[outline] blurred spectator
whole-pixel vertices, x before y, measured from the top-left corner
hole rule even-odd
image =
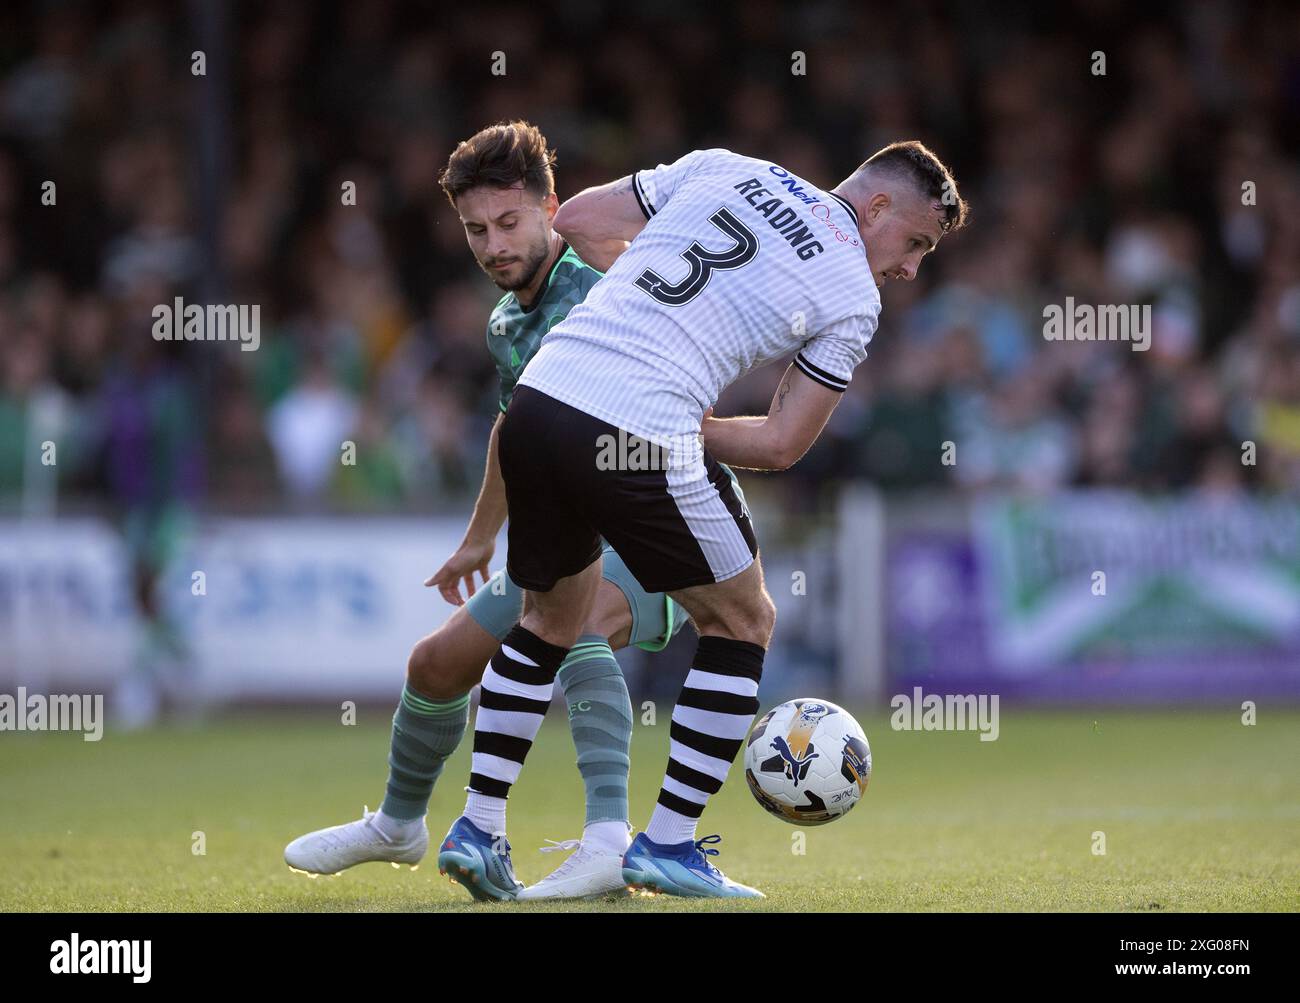
[[[344,457],[345,440],[350,441],[357,427],[358,409],[356,401],[336,384],[323,358],[318,353],[309,357],[300,382],[272,407],[268,415],[269,434],[282,480],[291,497],[298,503],[308,503],[322,498]]]

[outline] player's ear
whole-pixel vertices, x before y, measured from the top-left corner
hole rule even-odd
[[[548,224],[553,221],[559,207],[559,201],[557,196],[553,191],[543,198],[543,206]]]
[[[892,202],[890,195],[885,192],[878,192],[873,194],[867,204],[866,220],[873,223],[883,212],[889,208]]]

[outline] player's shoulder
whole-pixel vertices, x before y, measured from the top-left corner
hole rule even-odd
[[[555,271],[556,276],[562,275],[600,278],[604,274],[581,258],[573,247],[566,244],[564,251],[557,260]]]
[[[749,159],[726,148],[714,147],[689,151],[670,163],[661,163],[656,169],[638,174],[655,174],[661,172],[667,172],[679,180],[698,173],[727,170],[742,161]]]
[[[682,158],[683,165],[695,170],[724,170],[732,168],[739,164],[750,162],[758,162],[751,158],[726,148],[718,147],[693,150]]]
[[[729,149],[721,147],[712,147],[693,150],[688,156],[696,158],[701,162],[708,162],[741,159],[745,159],[743,155]]]
[[[579,298],[583,296],[603,277],[604,273],[584,261],[572,247],[566,245],[565,249],[557,260],[546,289],[544,299],[551,301]]]

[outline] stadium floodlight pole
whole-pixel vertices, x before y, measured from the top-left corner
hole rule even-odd
[[[840,489],[837,501],[836,556],[837,591],[834,620],[840,657],[837,661],[838,683],[843,699],[850,705],[880,707],[887,703],[887,688],[884,598],[886,594],[886,570],[885,566],[887,509],[884,496],[877,486],[868,482],[851,482]]]
[[[201,253],[203,261],[198,292],[201,302],[208,304],[221,302],[226,285],[220,245],[221,224],[225,207],[229,166],[229,120],[230,116],[228,4],[215,0],[190,0],[188,5],[196,49],[204,54],[203,72],[195,77],[195,127],[192,134],[196,175]]]
[[[204,54],[204,72],[196,77],[194,113],[196,124],[193,134],[201,266],[199,273],[198,298],[205,306],[225,302],[226,278],[221,248],[221,237],[230,170],[229,145],[230,126],[229,35],[228,24],[230,5],[220,0],[190,0],[188,5],[196,50]],[[195,373],[199,407],[195,410],[198,415],[211,414],[214,394],[215,345],[199,345],[202,362]]]

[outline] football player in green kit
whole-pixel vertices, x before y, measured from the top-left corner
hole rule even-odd
[[[469,694],[521,616],[522,592],[502,570],[488,577],[496,539],[508,511],[497,456],[497,430],[519,376],[548,331],[582,300],[626,244],[587,250],[593,261],[583,262],[550,225],[558,206],[552,171],[554,157],[539,129],[523,121],[487,127],[456,147],[440,180],[480,266],[505,293],[488,319],[487,344],[501,376],[500,412],[489,441],[484,481],[461,546],[427,582],[458,608],[447,623],[415,644],[408,663],[406,683],[394,718],[386,795],[379,810],[357,820],[304,835],[285,848],[288,865],[312,873],[335,873],[366,860],[416,864],[429,849],[425,813],[434,784],[467,729]],[[464,812],[439,846],[439,867],[481,900],[577,898],[622,891],[622,856],[630,841],[627,794],[632,714],[627,687],[612,652],[631,643],[650,651],[661,650],[688,619],[681,607],[663,594],[646,594],[614,551],[606,545],[597,602],[583,634],[558,671],[586,792],[586,821],[581,840],[558,845],[575,851],[556,871],[527,889],[514,876],[505,829],[506,796],[531,742],[516,735],[536,733],[528,720],[545,713],[551,694],[550,683],[500,677],[481,690],[471,783]]]

